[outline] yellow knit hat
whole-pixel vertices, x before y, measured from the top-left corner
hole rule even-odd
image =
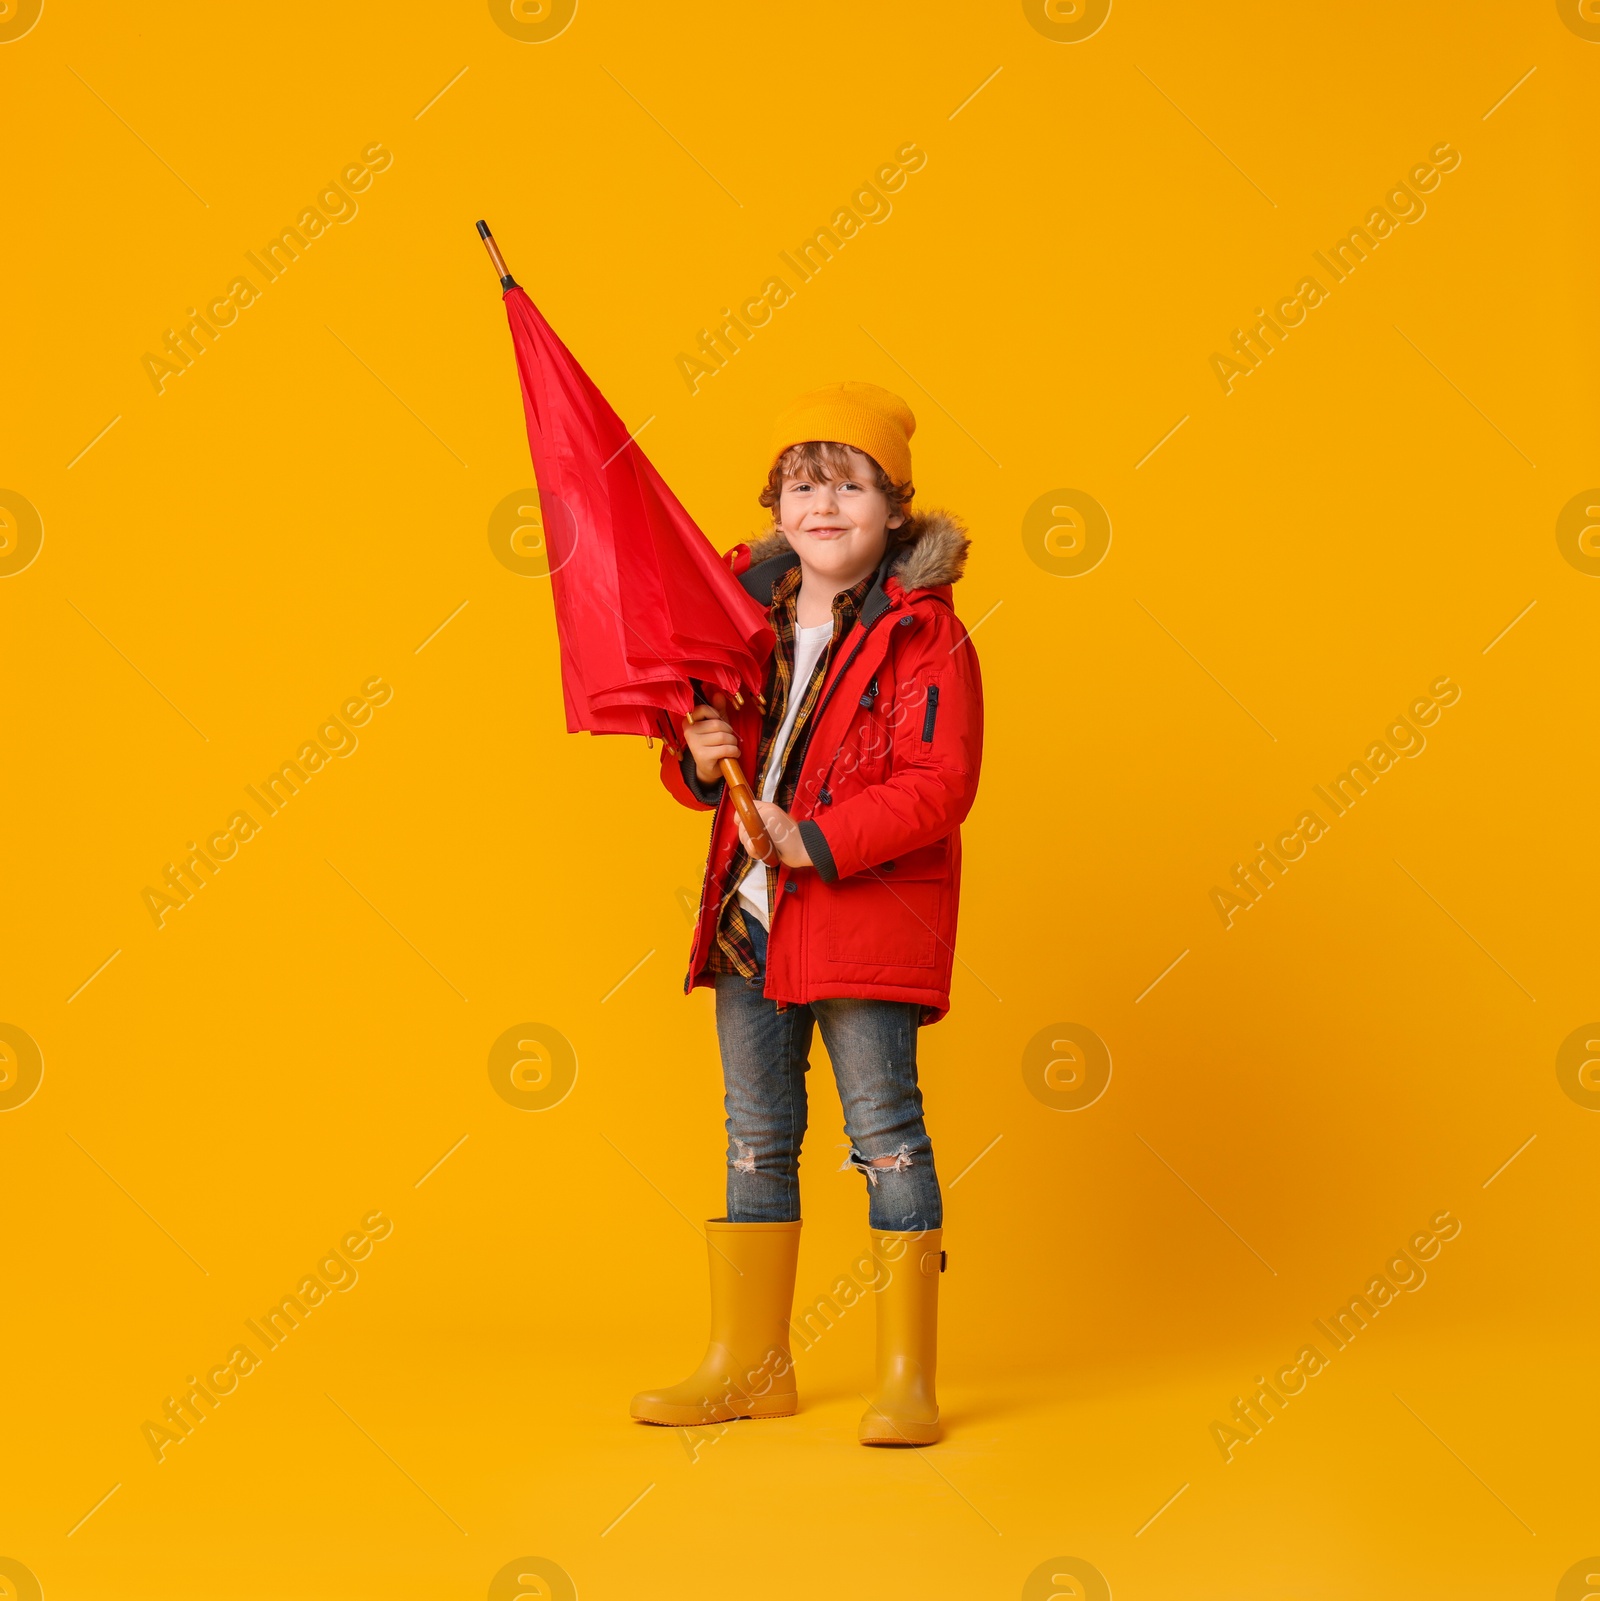
[[[801,395],[780,414],[775,423],[769,455],[769,466],[790,446],[811,441],[833,441],[852,446],[875,459],[896,486],[911,483],[912,473],[909,441],[917,425],[912,411],[900,397],[873,384],[852,381],[830,384]]]

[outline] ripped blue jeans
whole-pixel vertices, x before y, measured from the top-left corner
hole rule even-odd
[[[854,998],[823,999],[779,1009],[763,995],[763,982],[723,973],[715,981],[717,1027],[723,1063],[728,1136],[727,1217],[728,1222],[779,1222],[800,1220],[799,1159],[808,1113],[806,1076],[814,1026],[819,1026],[833,1067],[851,1145],[842,1167],[860,1170],[868,1190],[870,1228],[887,1231],[916,1231],[942,1227],[942,1202],[917,1079],[916,1052],[920,1008],[917,1004]],[[758,961],[765,967],[766,933],[753,917],[747,918]]]

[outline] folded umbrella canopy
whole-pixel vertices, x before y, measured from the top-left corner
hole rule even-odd
[[[568,730],[660,736],[673,745],[693,704],[720,690],[739,704],[745,694],[759,696],[773,639],[764,609],[744,589],[643,453],[613,409],[510,274],[485,222],[476,225],[500,276],[521,386],[550,569]],[[738,762],[726,761],[722,776],[759,857],[772,852]]]

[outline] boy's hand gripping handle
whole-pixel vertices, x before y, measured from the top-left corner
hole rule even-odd
[[[777,864],[778,854],[767,832],[755,802],[755,798],[738,761],[733,758],[721,758],[719,767],[733,805],[751,843],[753,853],[759,861]]]

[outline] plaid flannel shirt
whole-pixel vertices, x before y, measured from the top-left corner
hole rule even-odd
[[[773,800],[787,811],[799,784],[798,754],[804,745],[804,735],[836,650],[853,627],[876,576],[875,572],[833,598],[833,633],[808,683],[797,689],[803,697],[794,725],[781,753],[773,748],[792,693],[797,600],[802,575],[797,564],[775,582],[769,618],[777,638],[768,673],[757,774],[752,787],[760,798],[772,763],[778,762],[781,775]],[[721,888],[716,938],[707,963],[711,973],[732,973],[753,980],[759,972],[738,891],[747,873],[759,865],[744,851],[734,854]],[[777,867],[766,865],[769,917],[776,906]]]

